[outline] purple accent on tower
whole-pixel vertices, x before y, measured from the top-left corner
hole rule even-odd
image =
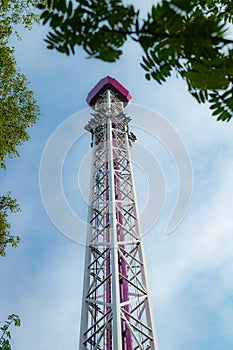
[[[106,343],[107,349],[107,350],[111,350],[112,346],[112,330],[110,322],[107,327]],[[111,302],[111,285],[109,280],[108,283],[106,286],[106,302],[110,304]],[[110,242],[109,220],[109,212],[107,212],[106,215],[106,227],[108,227],[107,232],[106,238],[106,242]],[[106,276],[110,275],[111,271],[111,269],[110,254],[107,258],[106,263]],[[106,201],[109,201],[109,191],[106,191]],[[107,178],[106,176],[106,188],[110,187],[109,186],[108,176]],[[106,170],[108,170],[108,163],[106,158]],[[109,311],[110,307],[108,306],[107,305],[106,310]],[[108,316],[106,320],[107,323],[108,321]]]
[[[126,107],[132,98],[128,90],[115,79],[111,77],[107,76],[99,81],[95,86],[89,93],[86,100],[87,102],[91,107],[95,105],[96,102],[102,93],[103,94],[106,90],[110,90],[117,95],[118,98],[123,102],[124,106],[125,107]]]
[[[127,278],[127,265],[124,259],[119,255],[119,274],[123,276],[123,279],[121,276],[119,281],[120,291],[120,303],[125,302],[129,300],[129,288]],[[133,350],[132,343],[132,336],[124,321],[121,322],[122,334],[122,350]],[[120,205],[122,199],[121,196],[120,182],[115,173],[114,177],[115,193],[115,199],[117,199]],[[123,215],[121,211],[117,210],[116,214],[118,222],[123,226],[124,222],[123,221]],[[119,228],[118,233],[118,238],[117,236],[118,242],[125,240],[124,234],[124,230],[121,228]],[[114,154],[113,163],[114,161],[114,168],[116,171],[119,170],[119,162],[118,158],[116,154]],[[113,130],[113,146],[116,147],[118,146],[117,141],[118,141],[117,136],[117,132]],[[130,312],[130,308],[129,305],[125,305],[124,308],[127,312]],[[125,251],[125,245],[121,243],[121,248]],[[125,317],[129,322],[130,320],[129,316]]]

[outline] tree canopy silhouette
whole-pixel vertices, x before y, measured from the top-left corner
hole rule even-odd
[[[228,27],[233,24],[233,2],[226,0],[163,0],[153,6],[145,18],[141,18],[140,11],[133,4],[127,5],[121,0],[81,0],[76,2],[63,0],[48,0],[49,8],[42,4],[38,5],[42,12],[41,17],[43,24],[48,23],[50,27],[46,40],[49,49],[53,49],[66,54],[74,54],[77,46],[82,47],[89,56],[109,62],[113,62],[119,59],[123,51],[123,45],[128,39],[132,39],[142,47],[144,53],[142,57],[141,66],[145,71],[145,77],[149,80],[154,79],[160,84],[164,83],[173,72],[186,81],[189,92],[200,103],[209,102],[212,113],[218,120],[229,121],[233,115],[232,85],[233,79],[233,51],[232,47],[233,41],[226,36]]]

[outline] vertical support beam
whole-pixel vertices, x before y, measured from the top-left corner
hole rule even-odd
[[[107,94],[107,102],[108,110],[109,114],[107,124],[108,165],[109,192],[109,220],[111,252],[112,282],[112,299],[113,303],[112,307],[113,319],[112,325],[113,347],[114,350],[118,350],[121,349],[121,328],[120,305],[119,282],[118,253],[117,231],[116,214],[115,191],[114,188],[114,175],[113,152],[112,125],[111,114],[111,99],[110,92],[108,89]],[[106,350],[111,350],[111,344],[108,344]]]
[[[88,316],[87,307],[88,309],[86,298],[86,291],[88,290],[90,283],[90,274],[88,273],[84,273],[83,288],[82,308],[81,309],[82,321],[80,326],[80,330],[79,349],[81,350],[85,350],[85,347],[86,348],[84,344],[85,340],[85,332],[88,326]],[[91,261],[91,250],[90,245],[89,247],[92,231],[91,225],[88,225],[87,232],[86,246],[85,257],[85,262],[84,266],[86,271]],[[90,188],[93,188],[94,182],[94,152],[92,152],[91,178],[90,179]],[[89,197],[89,202],[88,219],[88,223],[90,223],[92,212],[91,207],[90,207],[92,199],[92,194],[90,190]]]

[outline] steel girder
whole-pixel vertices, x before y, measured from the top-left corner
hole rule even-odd
[[[93,151],[89,215],[89,226],[87,239],[85,269],[80,338],[80,350],[138,350],[158,350],[157,341],[152,319],[151,305],[147,283],[143,246],[140,231],[130,153],[130,145],[135,138],[133,134],[129,132],[128,124],[131,119],[125,114],[122,102],[108,90],[96,101],[95,112],[85,128],[91,132]]]

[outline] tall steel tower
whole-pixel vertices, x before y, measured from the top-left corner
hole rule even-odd
[[[146,349],[157,350],[157,341],[152,319],[151,303],[148,290],[143,247],[141,238],[130,154],[130,148],[136,139],[135,135],[129,131],[129,123],[131,119],[126,114],[124,109],[131,99],[131,95],[121,84],[111,77],[105,77],[88,94],[87,101],[94,111],[91,119],[85,127],[91,134],[93,151],[89,215],[89,227],[87,239],[81,324],[80,345],[80,350],[148,350]]]

